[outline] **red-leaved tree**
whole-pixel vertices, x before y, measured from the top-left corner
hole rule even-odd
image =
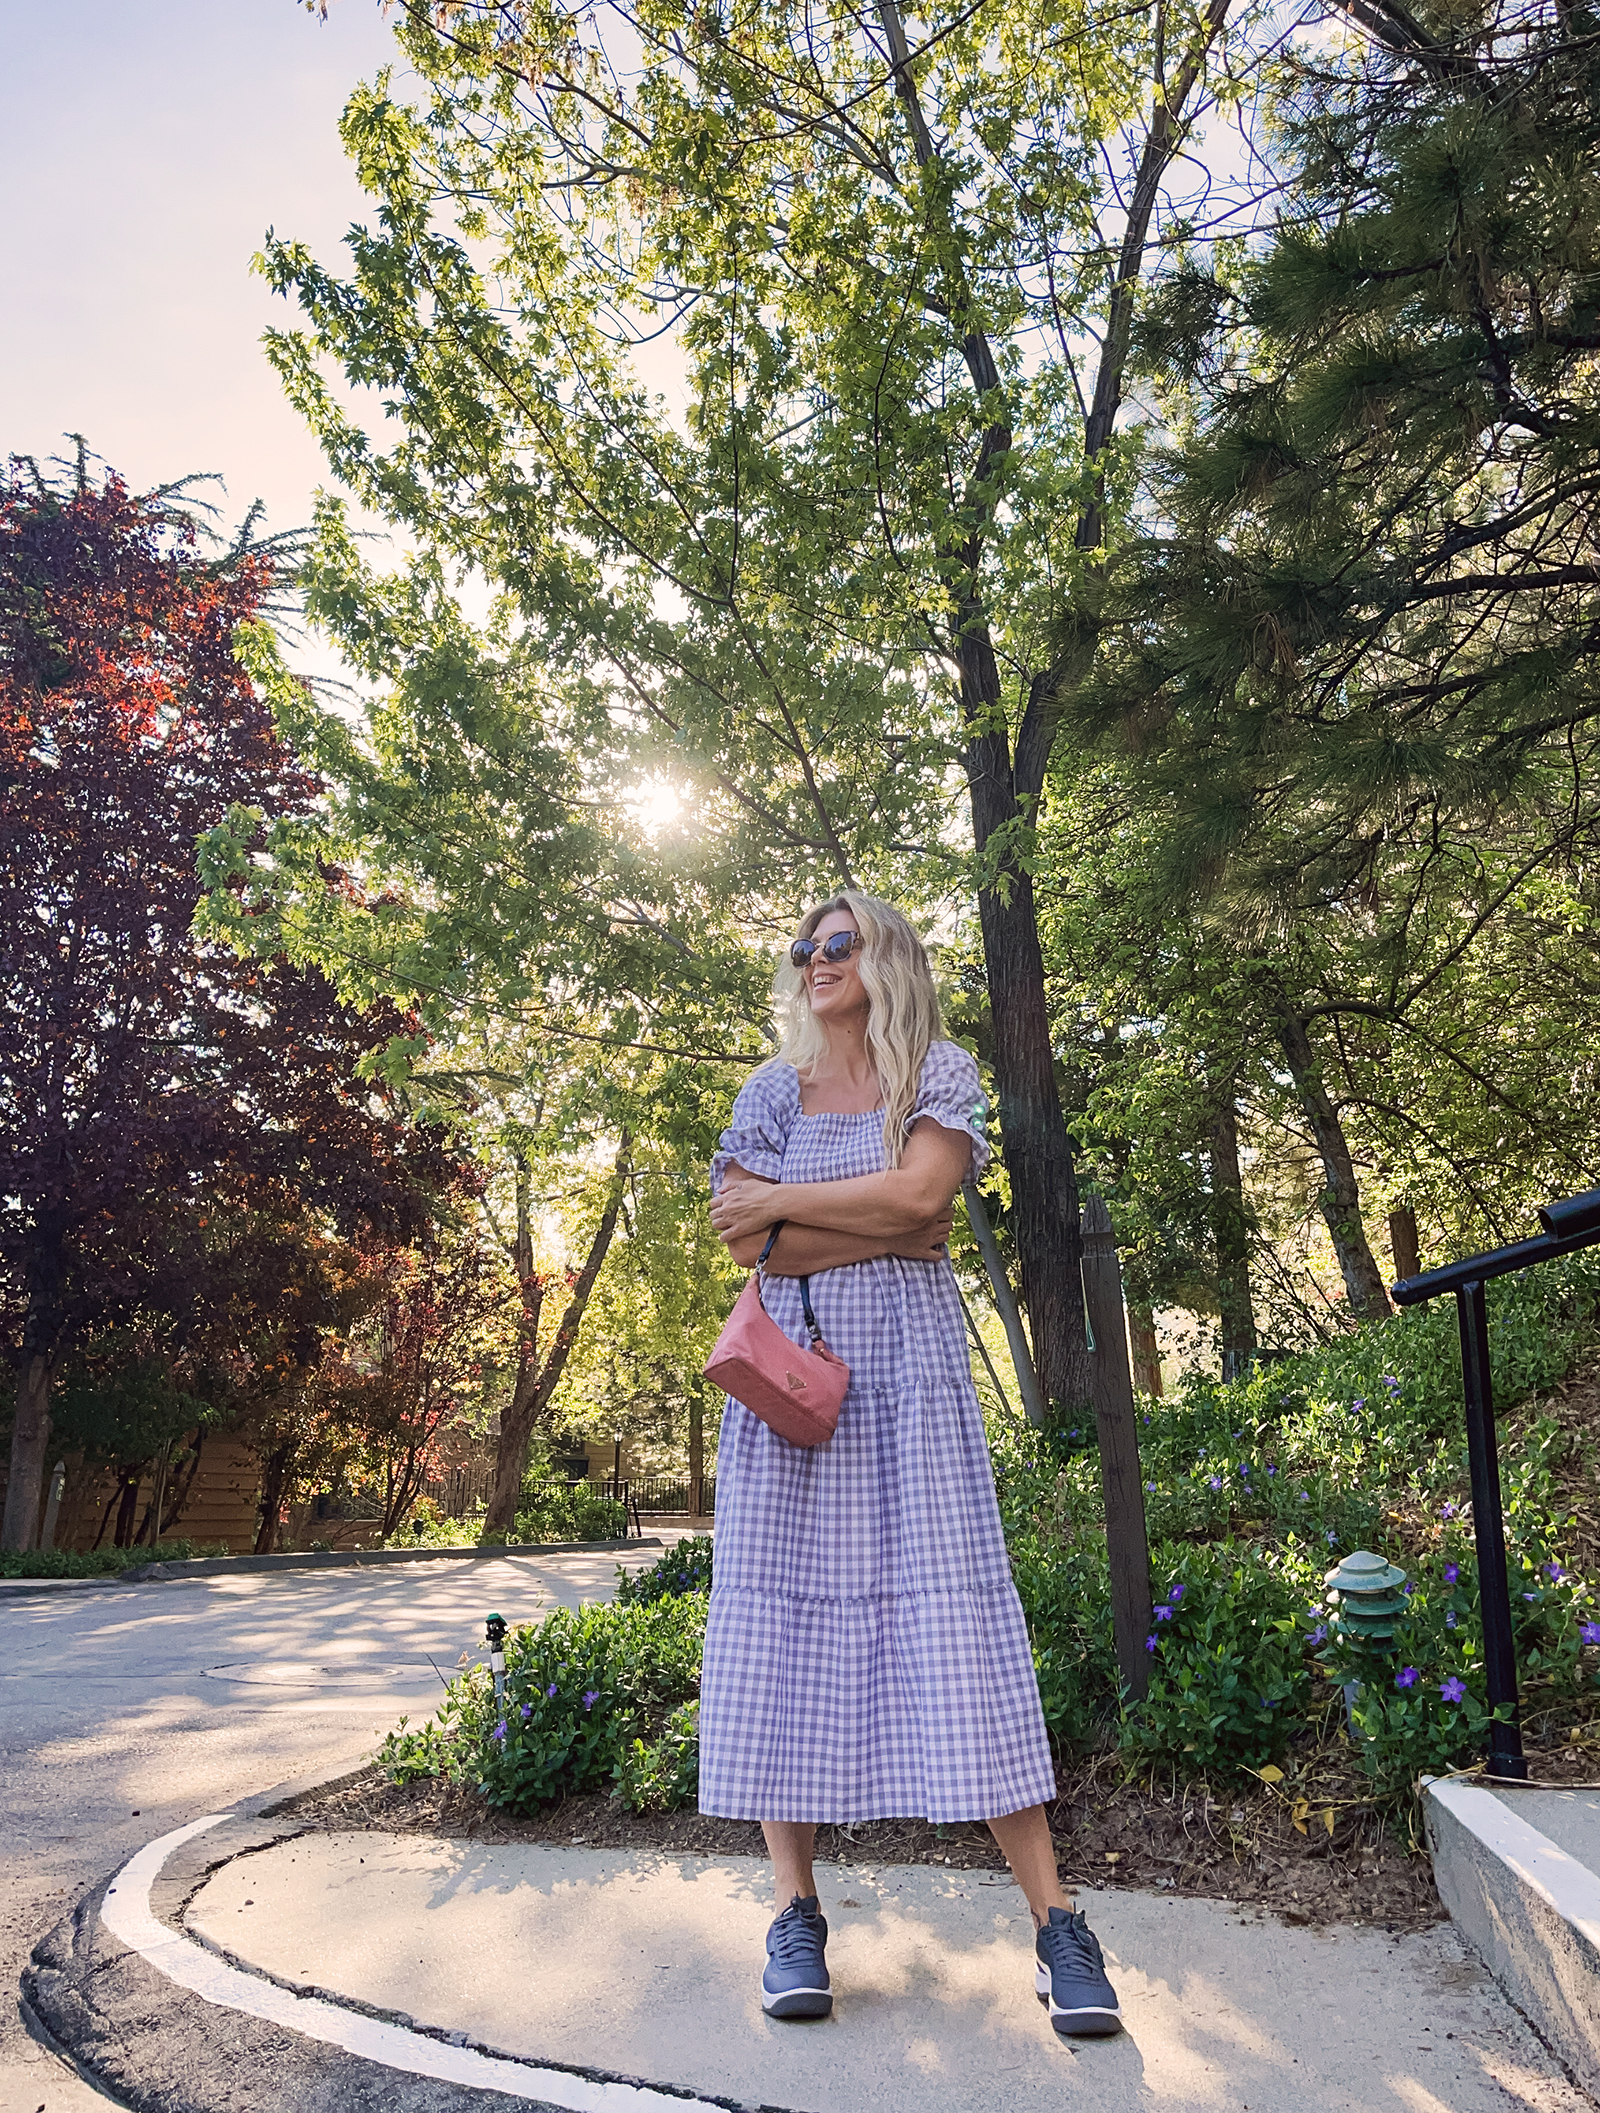
[[[180,1332],[214,1327],[219,1308],[238,1297],[243,1233],[266,1217],[310,1212],[344,1237],[410,1238],[426,1226],[426,1192],[450,1176],[440,1138],[410,1126],[387,1092],[360,1079],[361,1064],[409,1026],[391,1007],[353,1013],[320,977],[196,941],[196,838],[237,804],[279,814],[302,808],[317,789],[286,750],[232,651],[236,627],[258,614],[271,582],[271,557],[242,546],[214,559],[167,495],[133,496],[115,475],[54,484],[17,461],[0,484],[0,971],[8,1012],[0,1046],[0,1301],[17,1380],[2,1546],[33,1545],[50,1442],[52,1387],[65,1359],[93,1333],[133,1314],[174,1316]]]

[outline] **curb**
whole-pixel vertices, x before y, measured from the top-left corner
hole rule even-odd
[[[112,1574],[89,1578],[0,1579],[0,1597],[41,1590],[48,1592],[68,1587],[101,1587],[307,1568],[378,1566],[450,1559],[472,1561],[538,1558],[549,1554],[614,1552],[665,1546],[660,1537],[631,1538],[560,1544],[518,1544],[490,1547],[322,1551],[251,1556],[205,1557],[140,1565]]]
[[[332,1991],[292,1986],[196,1941],[182,1928],[183,1909],[211,1872],[236,1857],[309,1831],[293,1824],[272,1826],[272,1815],[307,1791],[341,1779],[337,1774],[273,1789],[158,1837],[93,1890],[36,1946],[22,1980],[22,2009],[30,2029],[97,2087],[137,2113],[337,2113],[503,2113],[509,2103],[540,2113],[682,2113],[696,2105],[738,2113],[785,2113],[601,2069],[527,2060],[469,2041],[467,2035],[347,2002]]]
[[[1558,1846],[1527,1819],[1489,1791],[1460,1779],[1424,1779],[1425,1816],[1437,1887],[1452,1920],[1489,1967],[1495,1979],[1592,2096],[1600,2091],[1600,1877]]]

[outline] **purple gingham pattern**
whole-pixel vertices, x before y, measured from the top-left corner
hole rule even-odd
[[[715,1579],[706,1636],[700,1717],[700,1810],[718,1816],[836,1823],[908,1815],[946,1822],[1003,1815],[1052,1798],[1056,1790],[1024,1620],[1006,1555],[951,1266],[885,1258],[813,1277],[810,1290],[821,1329],[852,1372],[835,1437],[823,1448],[794,1448],[730,1399],[719,1445]],[[711,1173],[717,1189],[730,1162],[783,1181],[835,1180],[882,1170],[882,1115],[803,1115],[793,1067],[768,1065],[742,1088]],[[988,1162],[976,1063],[957,1044],[939,1043],[929,1049],[911,1122],[924,1115],[972,1135],[974,1175]],[[769,1277],[766,1309],[796,1343],[805,1341],[797,1284]]]

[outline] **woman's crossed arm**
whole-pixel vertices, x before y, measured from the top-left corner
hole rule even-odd
[[[899,1167],[874,1174],[827,1182],[775,1183],[758,1179],[735,1165],[711,1207],[712,1224],[738,1260],[753,1237],[756,1254],[772,1225],[784,1221],[774,1257],[797,1228],[876,1243],[870,1253],[900,1252],[897,1242],[948,1215],[971,1162],[971,1138],[963,1131],[947,1129],[927,1116],[914,1126]],[[790,1267],[780,1273],[799,1274],[804,1270]],[[814,1267],[840,1266],[838,1262],[818,1263]]]

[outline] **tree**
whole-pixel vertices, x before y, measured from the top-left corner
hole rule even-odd
[[[1034,829],[1067,685],[1093,650],[1099,554],[1127,496],[1126,451],[1116,436],[1136,287],[1163,234],[1169,177],[1218,75],[1227,0],[1178,25],[1167,12],[1028,14],[994,5],[933,10],[911,32],[893,3],[825,20],[801,0],[776,8],[622,10],[615,54],[588,17],[491,4],[407,5],[399,36],[428,93],[424,109],[404,109],[381,82],[352,98],[344,133],[382,222],[354,237],[352,274],[340,282],[292,242],[269,242],[265,271],[306,310],[308,330],[276,336],[272,352],[342,481],[452,565],[477,568],[506,593],[555,665],[579,657],[699,794],[704,822],[814,889],[853,877],[944,894],[966,880],[937,814],[963,779],[971,804],[1002,1136],[1012,1173],[1016,1239],[1038,1362],[1051,1394],[1088,1399],[1075,1178],[1052,1056],[1033,893]],[[681,422],[640,388],[632,352],[673,327],[684,349],[689,407]],[[403,436],[381,453],[327,388],[320,361],[386,393]]]
[[[1362,43],[1294,57],[1276,104],[1287,183],[1273,238],[1241,262],[1195,257],[1167,282],[1144,321],[1143,361],[1166,380],[1181,441],[1158,467],[1151,532],[1120,552],[1103,609],[1107,651],[1071,708],[1075,724],[1137,749],[1151,795],[1170,804],[1167,875],[1180,894],[1221,885],[1258,901],[1384,893],[1387,848],[1395,838],[1449,855],[1517,815],[1556,862],[1581,858],[1596,829],[1593,740],[1600,656],[1592,534],[1600,471],[1600,397],[1596,391],[1599,122],[1588,33],[1563,6],[1492,6],[1469,24],[1449,11],[1361,8]]]
[[[315,790],[281,743],[232,650],[235,626],[258,612],[271,579],[271,559],[242,544],[212,560],[201,555],[194,526],[168,493],[134,497],[114,475],[54,485],[23,463],[0,486],[0,967],[10,996],[0,1075],[0,1267],[18,1379],[3,1544],[25,1548],[36,1532],[56,1373],[94,1332],[154,1313],[193,1333],[230,1294],[236,1238],[270,1211],[314,1210],[342,1229],[418,1230],[427,1218],[422,1188],[442,1181],[449,1165],[438,1137],[407,1124],[390,1087],[360,1074],[382,1060],[408,1024],[390,1007],[358,1013],[341,1005],[323,977],[196,940],[190,929],[201,892],[194,840],[240,801],[292,812]]]

